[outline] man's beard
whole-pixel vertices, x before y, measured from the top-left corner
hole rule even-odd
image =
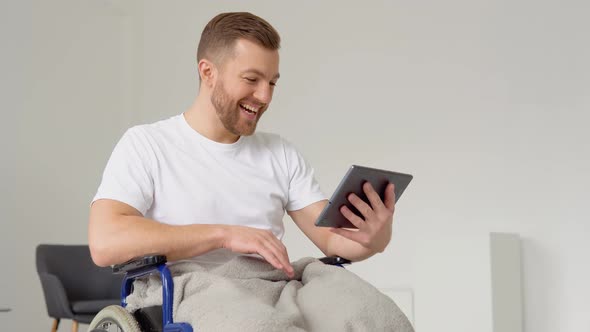
[[[241,118],[240,112],[242,111],[237,102],[232,102],[231,98],[225,89],[222,81],[218,81],[214,89],[211,97],[211,101],[221,122],[228,131],[235,135],[244,136],[252,135],[255,131],[259,117],[260,119],[261,112],[254,121],[249,121]]]

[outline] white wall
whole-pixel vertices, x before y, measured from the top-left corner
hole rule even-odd
[[[18,241],[9,230],[18,228],[16,219],[15,198],[14,191],[16,187],[16,181],[15,174],[17,165],[15,161],[17,150],[15,139],[17,132],[15,125],[18,119],[18,115],[23,109],[23,103],[25,91],[25,77],[21,74],[25,69],[26,58],[30,52],[30,28],[27,28],[27,14],[30,9],[29,3],[18,3],[11,7],[0,1],[0,39],[2,43],[0,59],[0,180],[0,259],[2,266],[0,280],[0,308],[10,308],[12,303],[10,299],[16,278],[15,274],[16,270],[12,266],[13,262],[21,259],[14,250]],[[6,322],[12,319],[12,312],[4,313],[0,311],[0,326],[5,326]],[[30,244],[23,244],[22,249],[27,251]],[[15,34],[15,26],[19,38],[12,38]],[[30,292],[27,296],[33,296]]]
[[[193,56],[202,27],[216,12],[247,9],[267,19],[282,33],[281,78],[271,109],[262,121],[261,130],[277,132],[294,142],[311,162],[325,191],[330,194],[351,162],[413,173],[416,178],[397,205],[394,239],[387,252],[349,268],[381,288],[404,286],[414,288],[416,328],[420,331],[491,331],[491,307],[488,232],[518,232],[523,240],[524,331],[589,331],[590,268],[584,262],[588,261],[590,227],[583,202],[589,198],[590,136],[585,128],[590,119],[590,56],[588,3],[580,1],[400,1],[363,3],[350,1],[294,2],[252,1],[245,3],[190,1],[131,1],[127,2],[59,0],[50,3],[35,1],[32,13],[32,52],[22,51],[30,71],[25,110],[16,114],[18,126],[9,125],[9,137],[17,136],[16,188],[2,194],[15,200],[2,223],[2,254],[15,257],[12,274],[2,276],[0,304],[14,307],[14,312],[0,315],[2,326],[30,325],[33,331],[50,327],[34,267],[34,246],[40,242],[85,243],[87,207],[112,147],[126,127],[181,113],[191,102],[198,86]],[[290,223],[286,240],[292,258],[320,254]],[[2,129],[11,116],[19,97],[2,101]],[[14,38],[28,38],[22,30],[15,30]],[[6,279],[18,284],[19,288],[7,286]]]

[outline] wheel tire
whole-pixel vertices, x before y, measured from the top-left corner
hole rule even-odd
[[[106,331],[111,332],[114,325],[119,328],[112,331],[121,332],[141,332],[139,325],[131,313],[122,307],[117,305],[111,305],[101,310],[93,319],[89,326],[88,331]],[[108,329],[110,325],[112,329]]]

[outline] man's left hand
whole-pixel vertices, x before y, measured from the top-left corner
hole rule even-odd
[[[354,213],[346,206],[341,207],[340,212],[359,230],[352,230],[340,228],[335,228],[331,229],[332,232],[358,243],[364,247],[374,252],[383,252],[390,241],[392,230],[393,216],[395,208],[395,200],[394,185],[390,183],[385,190],[384,201],[382,201],[379,195],[374,189],[370,183],[366,182],[363,186],[363,189],[368,198],[370,205],[365,202],[354,193],[349,195],[348,199],[351,203],[362,215],[364,219]]]

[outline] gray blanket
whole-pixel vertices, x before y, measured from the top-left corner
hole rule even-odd
[[[305,258],[293,263],[296,275],[292,281],[285,274],[263,261],[252,257],[240,256],[220,266],[209,268],[187,262],[170,266],[174,281],[174,292],[173,317],[176,322],[189,322],[196,331],[322,331],[391,331],[408,332],[414,330],[406,317],[391,299],[351,272],[339,267],[326,265],[313,258]],[[161,284],[157,275],[134,282],[134,291],[128,298],[128,309],[132,312],[144,306],[161,305]]]

